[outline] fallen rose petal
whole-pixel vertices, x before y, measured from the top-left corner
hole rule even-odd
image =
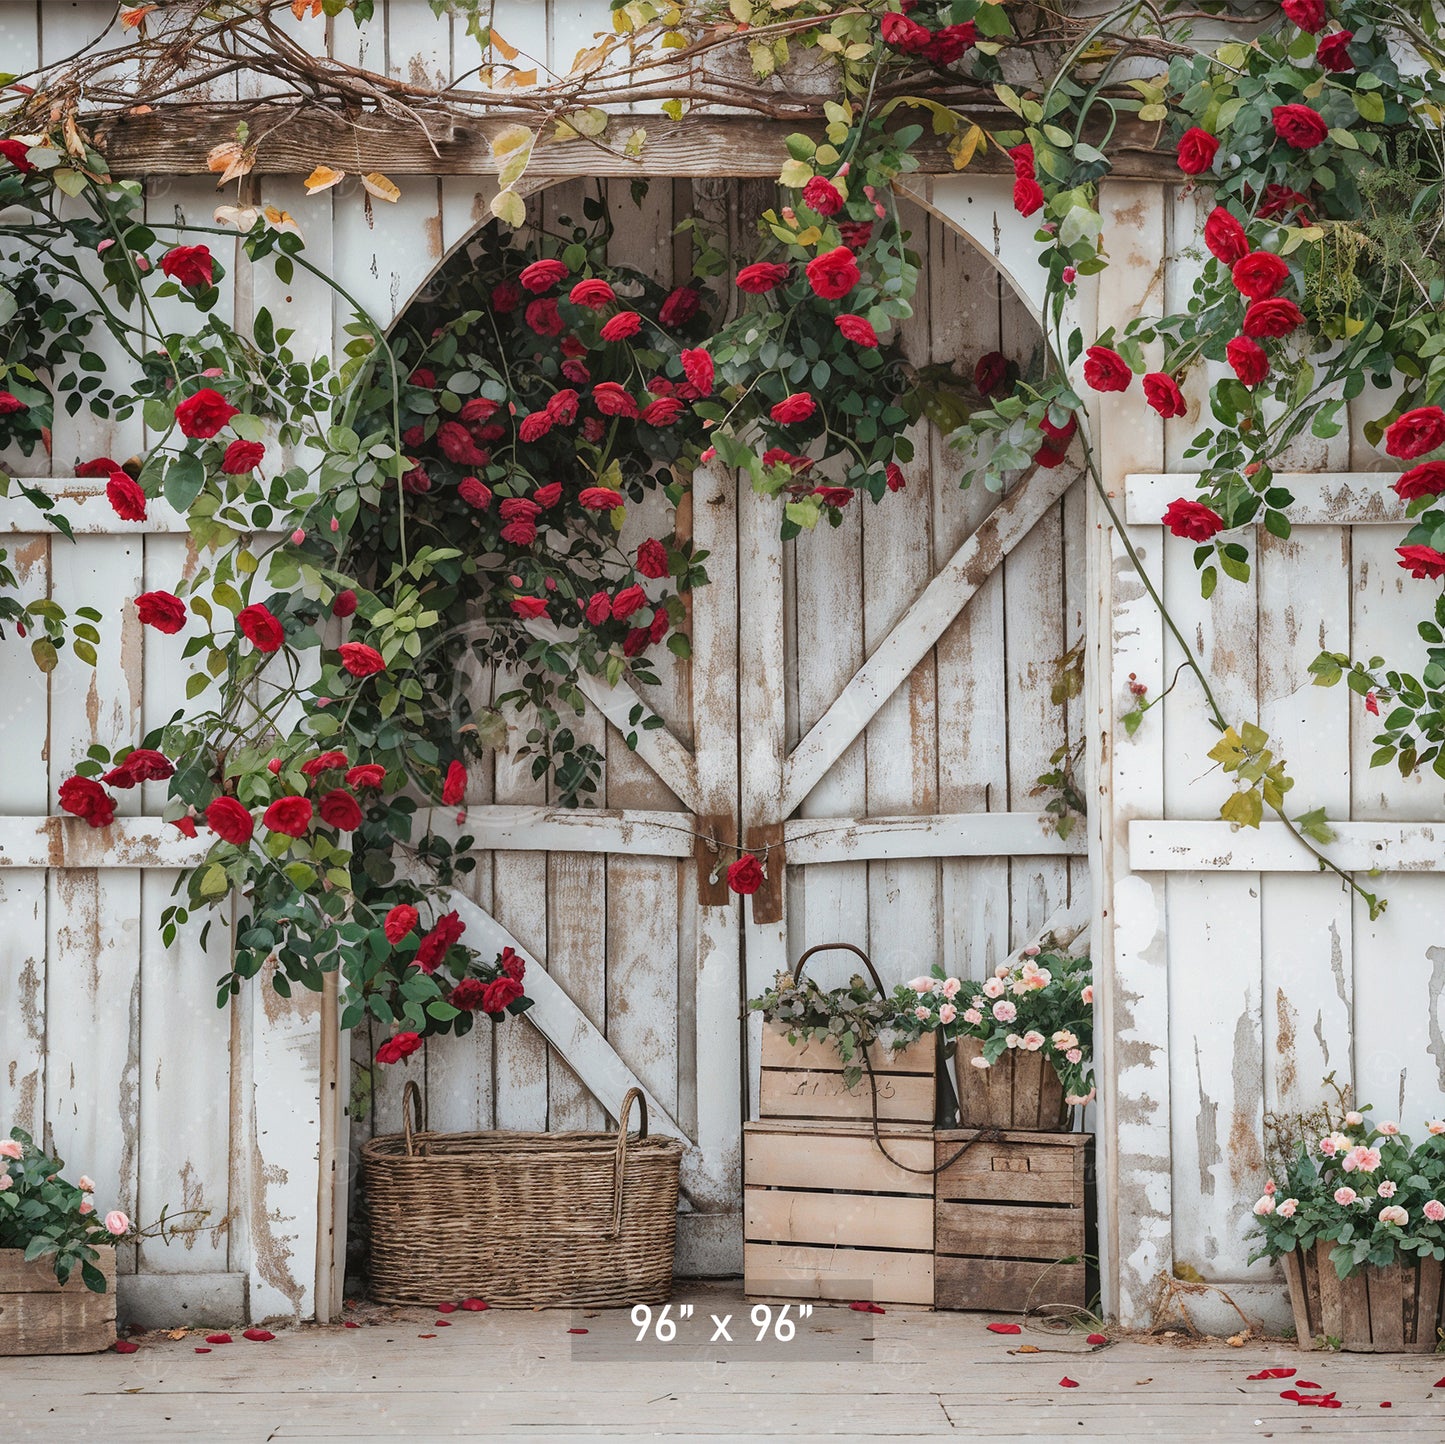
[[[879,1314],[885,1313],[885,1309],[870,1301],[855,1301],[849,1304],[850,1310],[860,1312]]]
[[[1436,1381],[1433,1387],[1436,1388],[1445,1388],[1445,1378]]]
[[[1389,1401],[1382,1401],[1378,1407],[1387,1409],[1392,1407],[1392,1403]]]
[[[350,1329],[358,1329],[362,1327],[360,1323],[348,1320],[343,1322],[343,1327]]]
[[[469,1298],[462,1301],[460,1305],[463,1310],[475,1312],[487,1310],[490,1306],[484,1301],[477,1298]]]
[[[112,1347],[114,1352],[122,1354],[128,1354],[136,1352],[140,1346],[132,1342],[118,1339]]]
[[[444,1319],[439,1319],[434,1321],[433,1328],[451,1327],[451,1322]]]
[[[232,1336],[228,1333],[222,1332],[218,1332],[206,1336],[205,1343],[214,1345],[223,1344],[229,1344],[233,1342]]]
[[[1060,1387],[1067,1388],[1075,1388],[1080,1387],[1078,1382],[1066,1376],[1059,1381]]]
[[[446,1303],[440,1303],[435,1306],[437,1312],[444,1313],[450,1313],[456,1311],[458,1304],[451,1302]]]
[[[1108,1342],[1107,1336],[1097,1333],[1091,1333],[1086,1337],[1086,1342],[1091,1345],[1102,1345]]]
[[[570,1328],[568,1331],[569,1334],[578,1335],[584,1335],[589,1333],[589,1330],[585,1328]]]
[[[1015,1335],[1022,1333],[1021,1326],[1015,1323],[999,1322],[992,1322],[986,1325],[988,1331],[998,1334]]]
[[[1246,1377],[1250,1380],[1259,1380],[1292,1378],[1298,1371],[1292,1367],[1280,1367],[1278,1368],[1267,1368]]]
[[[198,1346],[193,1350],[196,1354],[208,1354],[213,1351],[211,1348]]]
[[[422,1339],[433,1339],[439,1336],[434,1333],[422,1333],[417,1336]]]
[[[243,1331],[243,1337],[249,1341],[264,1342],[274,1340],[276,1336],[270,1331],[259,1328],[253,1328]]]
[[[1312,1381],[1296,1380],[1295,1387],[1301,1391],[1308,1390],[1318,1390],[1322,1388],[1321,1384]]]

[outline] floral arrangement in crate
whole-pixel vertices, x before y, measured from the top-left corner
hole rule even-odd
[[[100,1216],[91,1198],[96,1185],[85,1175],[72,1184],[60,1176],[64,1161],[48,1155],[33,1143],[31,1136],[16,1126],[7,1139],[0,1139],[0,1249],[22,1249],[26,1261],[52,1256],[56,1278],[65,1285],[78,1266],[85,1287],[100,1294],[106,1291],[106,1279],[96,1264],[99,1246],[112,1246],[132,1231],[129,1217],[118,1209]]]
[[[907,986],[915,993],[914,1014],[920,1026],[940,1028],[954,1048],[961,1037],[975,1038],[983,1045],[981,1055],[971,1061],[975,1067],[990,1068],[1012,1050],[1043,1053],[1058,1075],[1070,1107],[1086,1104],[1094,1098],[1092,1075],[1093,989],[1090,958],[1031,948],[1023,950],[1019,964],[1002,963],[980,985],[949,977],[936,964],[930,977],[919,977]]]
[[[1392,1120],[1373,1125],[1367,1117],[1370,1105],[1347,1111],[1321,1137],[1295,1137],[1279,1183],[1271,1177],[1254,1207],[1255,1223],[1251,1235],[1261,1241],[1249,1260],[1276,1259],[1295,1251],[1305,1252],[1322,1240],[1336,1245],[1329,1256],[1342,1280],[1366,1265],[1383,1268],[1398,1262],[1408,1266],[1427,1257],[1445,1262],[1445,1119],[1427,1123],[1428,1138],[1415,1146]]]
[[[900,985],[888,996],[861,974],[852,975],[846,985],[825,990],[809,976],[796,977],[790,972],[780,971],[770,990],[749,1001],[749,1009],[761,1012],[765,1021],[783,1026],[790,1045],[797,1046],[806,1041],[833,1042],[844,1065],[844,1082],[851,1090],[861,1078],[863,1071],[862,1053],[876,1043],[892,1053],[901,1051],[938,1027],[938,1008],[924,1005],[912,985]]]

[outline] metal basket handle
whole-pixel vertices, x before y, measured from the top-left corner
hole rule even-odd
[[[801,979],[804,966],[808,959],[817,953],[832,950],[845,950],[854,953],[862,962],[877,989],[879,994],[886,997],[886,991],[878,974],[867,954],[860,948],[850,943],[837,942],[820,944],[809,948],[801,955],[793,970],[794,981]]]

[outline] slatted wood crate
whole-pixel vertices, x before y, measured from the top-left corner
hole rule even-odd
[[[831,1041],[800,1040],[796,1045],[789,1043],[787,1028],[769,1023],[763,1031],[759,1104],[761,1119],[868,1121],[873,1117],[873,1086],[860,1054],[854,1062],[865,1070],[851,1089],[846,1083],[841,1057]],[[877,1091],[877,1115],[881,1121],[932,1125],[936,1114],[936,1041],[930,1034],[897,1053],[875,1044],[868,1051]]]
[[[20,1249],[0,1249],[0,1356],[100,1352],[116,1341],[115,1249],[99,1248],[97,1266],[106,1280],[106,1292],[97,1294],[84,1286],[78,1269],[67,1284],[61,1285],[54,1274],[54,1260],[48,1257],[26,1262]]]
[[[767,1121],[745,1125],[745,1287],[749,1297],[866,1300],[931,1307],[934,1296],[934,1221],[932,1129],[921,1126],[885,1124],[879,1133],[898,1166],[877,1149],[870,1124],[838,1123],[827,1125]]]
[[[995,1141],[978,1141],[937,1176],[935,1210],[935,1297],[938,1308],[1018,1312],[1047,1303],[1083,1306],[1088,1302],[1086,1195],[1092,1172],[1092,1134],[1005,1132]],[[940,1130],[935,1134],[936,1166],[940,1167],[966,1143],[981,1138],[978,1130]]]

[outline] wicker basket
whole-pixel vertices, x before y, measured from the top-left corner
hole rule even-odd
[[[665,1302],[671,1291],[682,1144],[675,1139],[648,1137],[646,1101],[637,1089],[629,1090],[621,1104],[618,1132],[530,1133],[526,1132],[432,1133],[422,1131],[420,1090],[410,1081],[403,1092],[404,1133],[377,1137],[361,1148],[370,1228],[370,1294],[378,1303],[427,1305],[474,1296],[499,1307],[598,1306]],[[640,1132],[630,1137],[626,1127],[634,1099],[641,1110]]]

